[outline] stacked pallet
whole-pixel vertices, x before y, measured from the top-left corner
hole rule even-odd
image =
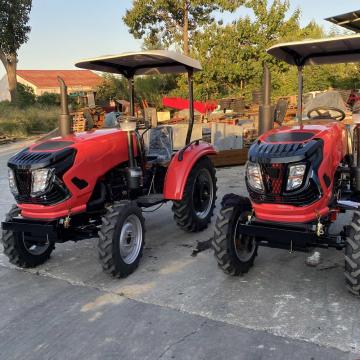
[[[105,112],[102,108],[98,106],[88,107],[84,108],[72,113],[73,121],[73,127],[72,125],[73,132],[82,132],[93,129],[98,129],[103,127],[104,123],[105,116]]]
[[[86,130],[86,120],[82,111],[78,111],[76,112],[71,114],[73,119],[72,122],[72,130],[74,133],[83,132]]]

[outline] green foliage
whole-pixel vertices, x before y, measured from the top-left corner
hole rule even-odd
[[[163,75],[159,76],[153,76],[135,77],[135,95],[137,101],[146,100],[149,104],[153,104],[160,108],[161,104],[161,98],[172,90],[177,86],[176,77],[172,75]],[[128,85],[127,80],[123,77],[110,74],[104,74],[102,83],[97,87],[96,100],[98,104],[107,104],[110,99],[114,99],[123,100],[121,99],[129,100],[128,95]]]
[[[21,45],[27,42],[29,33],[31,29],[28,24],[30,11],[32,6],[32,0],[0,0],[0,59],[4,66],[7,74],[11,100],[15,105],[17,101],[16,70],[16,66],[18,61],[17,57],[17,53]]]
[[[195,36],[194,43],[193,55],[200,59],[203,66],[204,71],[196,75],[196,96],[201,99],[216,98],[232,95],[248,94],[253,89],[258,87],[261,79],[263,62],[267,62],[271,68],[275,68],[277,72],[287,71],[289,67],[267,55],[266,48],[280,39],[299,30],[299,10],[295,11],[290,17],[286,16],[289,7],[287,1],[276,0],[269,6],[266,0],[261,1],[247,1],[247,6],[252,8],[254,15],[254,19],[247,17],[242,17],[230,24],[222,25],[213,22]]]
[[[161,101],[162,97],[168,94],[177,87],[176,76],[170,75],[163,75],[159,76],[152,76],[140,77],[136,78],[135,83],[135,94],[139,103],[142,100],[147,100],[148,103],[158,108],[158,109],[162,106]]]
[[[97,88],[96,95],[96,101],[101,105],[107,104],[111,99],[120,99],[118,100],[124,99],[128,100],[128,87],[126,79],[123,77],[110,74],[104,74],[102,82]]]
[[[22,44],[26,43],[28,39],[28,34],[31,29],[28,24],[30,11],[32,6],[32,0],[0,0],[0,51],[6,55],[16,53]]]
[[[30,106],[36,103],[36,97],[33,89],[29,86],[22,84],[18,83],[17,86],[17,92],[16,105],[21,108],[29,107]]]
[[[168,47],[172,45],[183,45],[184,32],[190,32],[184,35],[190,38],[203,26],[213,21],[212,13],[216,10],[224,10],[233,11],[244,2],[241,0],[220,0],[216,1],[202,0],[134,0],[131,9],[126,11],[126,15],[122,18],[129,29],[130,33],[134,35],[134,37],[139,39],[144,38],[147,45],[153,48],[155,44],[162,47]]]
[[[55,93],[51,93],[45,92],[45,93],[37,97],[36,100],[38,104],[46,106],[59,106],[60,104],[60,95]]]
[[[13,105],[9,101],[0,102],[0,132],[9,135],[19,137],[24,137],[33,134],[46,133],[52,130],[57,126],[59,107],[46,107],[35,105],[25,108],[20,108]]]
[[[178,47],[183,44],[184,16],[184,5],[188,4],[190,41],[192,45],[190,55],[200,60],[204,70],[195,74],[194,91],[195,98],[204,100],[214,98],[244,95],[249,101],[252,91],[260,89],[264,62],[269,65],[272,76],[273,96],[283,96],[297,93],[297,69],[267,54],[265,50],[276,43],[309,39],[323,38],[328,36],[345,35],[346,31],[333,28],[327,33],[313,20],[303,28],[300,24],[300,8],[289,14],[289,0],[205,1],[135,0],[131,9],[127,11],[124,20],[135,37],[144,39],[144,48],[159,48]],[[331,87],[348,89],[359,87],[358,79],[359,67],[353,64],[338,64],[322,66],[307,66],[304,70],[304,91],[324,90]],[[215,22],[212,16],[214,10],[236,11],[241,5],[251,9],[253,14],[251,17],[241,17],[229,24],[225,24],[221,21]],[[187,82],[185,76],[177,76],[177,87],[171,86],[168,95],[187,96]],[[147,91],[146,96],[154,96],[155,91]]]

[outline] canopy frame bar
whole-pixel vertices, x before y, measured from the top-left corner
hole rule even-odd
[[[302,120],[303,100],[303,68],[302,66],[298,66],[298,92],[297,111],[297,116],[299,123],[300,127],[302,124]]]

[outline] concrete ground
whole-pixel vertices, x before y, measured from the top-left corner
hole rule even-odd
[[[335,250],[322,250],[323,263],[314,269],[303,264],[307,254],[261,248],[254,267],[246,276],[234,278],[225,275],[218,269],[211,251],[207,250],[192,258],[191,253],[197,242],[209,239],[212,235],[212,226],[206,231],[199,234],[185,234],[173,223],[170,203],[154,213],[145,214],[147,229],[144,255],[139,268],[133,275],[121,280],[110,278],[102,272],[97,260],[96,240],[92,239],[75,243],[58,244],[49,262],[36,269],[20,270],[10,265],[4,255],[0,254],[0,359],[77,359],[81,358],[98,359],[278,359],[360,359],[360,300],[347,292],[344,285],[342,253]],[[227,192],[244,193],[243,167],[234,167],[218,170],[219,200]],[[14,200],[8,190],[6,160],[18,145],[0,149],[0,215],[2,219]],[[338,228],[347,220],[343,218],[337,223]]]

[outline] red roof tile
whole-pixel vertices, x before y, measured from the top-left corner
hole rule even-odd
[[[64,80],[67,86],[72,87],[82,86],[87,87],[94,87],[100,84],[102,80],[100,76],[96,74],[89,70],[17,70],[17,75],[23,79],[40,88],[49,88],[58,87],[59,85],[57,80],[57,76],[61,76]]]

